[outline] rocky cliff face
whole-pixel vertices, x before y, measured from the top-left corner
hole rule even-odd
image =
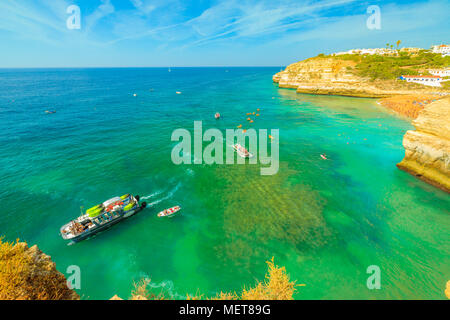
[[[76,292],[68,288],[64,275],[57,271],[54,263],[49,256],[40,251],[37,246],[28,247],[27,243],[21,242],[14,244],[6,242],[2,242],[0,237],[0,300],[78,300],[79,296]]]
[[[398,165],[399,168],[408,172],[450,193],[450,97],[446,97],[429,105],[422,110],[417,118],[412,122],[416,130],[407,131],[404,137],[403,144],[405,148],[405,157]]]
[[[430,94],[439,90],[435,88],[428,88],[420,85],[401,83],[395,80],[384,81],[380,80],[372,81],[356,76],[352,71],[356,63],[352,61],[339,59],[338,57],[315,57],[289,65],[285,70],[278,73],[273,76],[273,81],[279,84],[279,88],[294,88],[300,93],[336,95],[360,97],[379,98],[415,93]]]

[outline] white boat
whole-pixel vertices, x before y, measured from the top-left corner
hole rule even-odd
[[[146,207],[146,202],[139,203],[139,195],[134,196],[130,194],[126,194],[121,197],[115,197],[89,209],[79,217],[67,223],[60,228],[60,232],[63,239],[78,242],[106,229],[119,222],[137,213]]]
[[[180,206],[176,206],[168,209],[166,209],[158,213],[158,217],[164,217],[171,216],[180,211],[181,209],[181,207]]]
[[[241,156],[243,158],[249,158],[253,157],[253,153],[252,155],[246,148],[239,144],[234,144],[233,147],[240,157]]]

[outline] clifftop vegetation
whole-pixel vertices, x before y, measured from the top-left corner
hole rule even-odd
[[[409,48],[386,51],[384,49],[368,49],[352,52],[328,55],[320,54],[315,57],[300,61],[287,66],[285,70],[276,73],[273,77],[273,81],[277,83],[280,88],[295,88],[298,93],[333,95],[373,98],[383,98],[401,95],[419,94],[444,96],[449,94],[450,81],[444,81],[442,87],[432,86],[426,86],[422,84],[398,80],[401,75],[429,75],[429,69],[440,69],[450,66],[450,56],[444,57],[440,54],[433,53],[428,50]],[[369,50],[377,54],[362,53]]]
[[[348,54],[336,56],[328,56],[340,60],[352,61],[356,64],[354,68],[350,68],[347,70],[358,76],[374,80],[378,79],[383,80],[392,80],[404,75],[416,75],[421,74],[428,75],[428,69],[450,67],[450,56],[442,57],[441,54],[433,53],[426,50],[422,50],[417,53],[399,52],[398,55],[391,56],[381,55],[370,55]]]

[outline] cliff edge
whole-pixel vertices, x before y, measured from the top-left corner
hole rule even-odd
[[[56,270],[55,264],[49,256],[40,251],[36,245],[30,247],[24,242],[18,242],[15,244],[4,242],[0,239],[0,300],[79,300],[80,298],[76,292],[68,288],[66,280],[63,274]]]
[[[402,169],[423,180],[440,188],[445,191],[450,192],[450,97],[447,97],[430,104],[422,110],[417,118],[412,123],[416,130],[407,131],[402,142],[405,148],[405,157],[397,166]]]

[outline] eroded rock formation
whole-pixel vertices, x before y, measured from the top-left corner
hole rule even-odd
[[[405,148],[405,157],[398,165],[399,168],[408,172],[450,193],[450,96],[430,104],[422,110],[417,118],[412,122],[416,130],[407,131],[404,137],[403,144]]]

